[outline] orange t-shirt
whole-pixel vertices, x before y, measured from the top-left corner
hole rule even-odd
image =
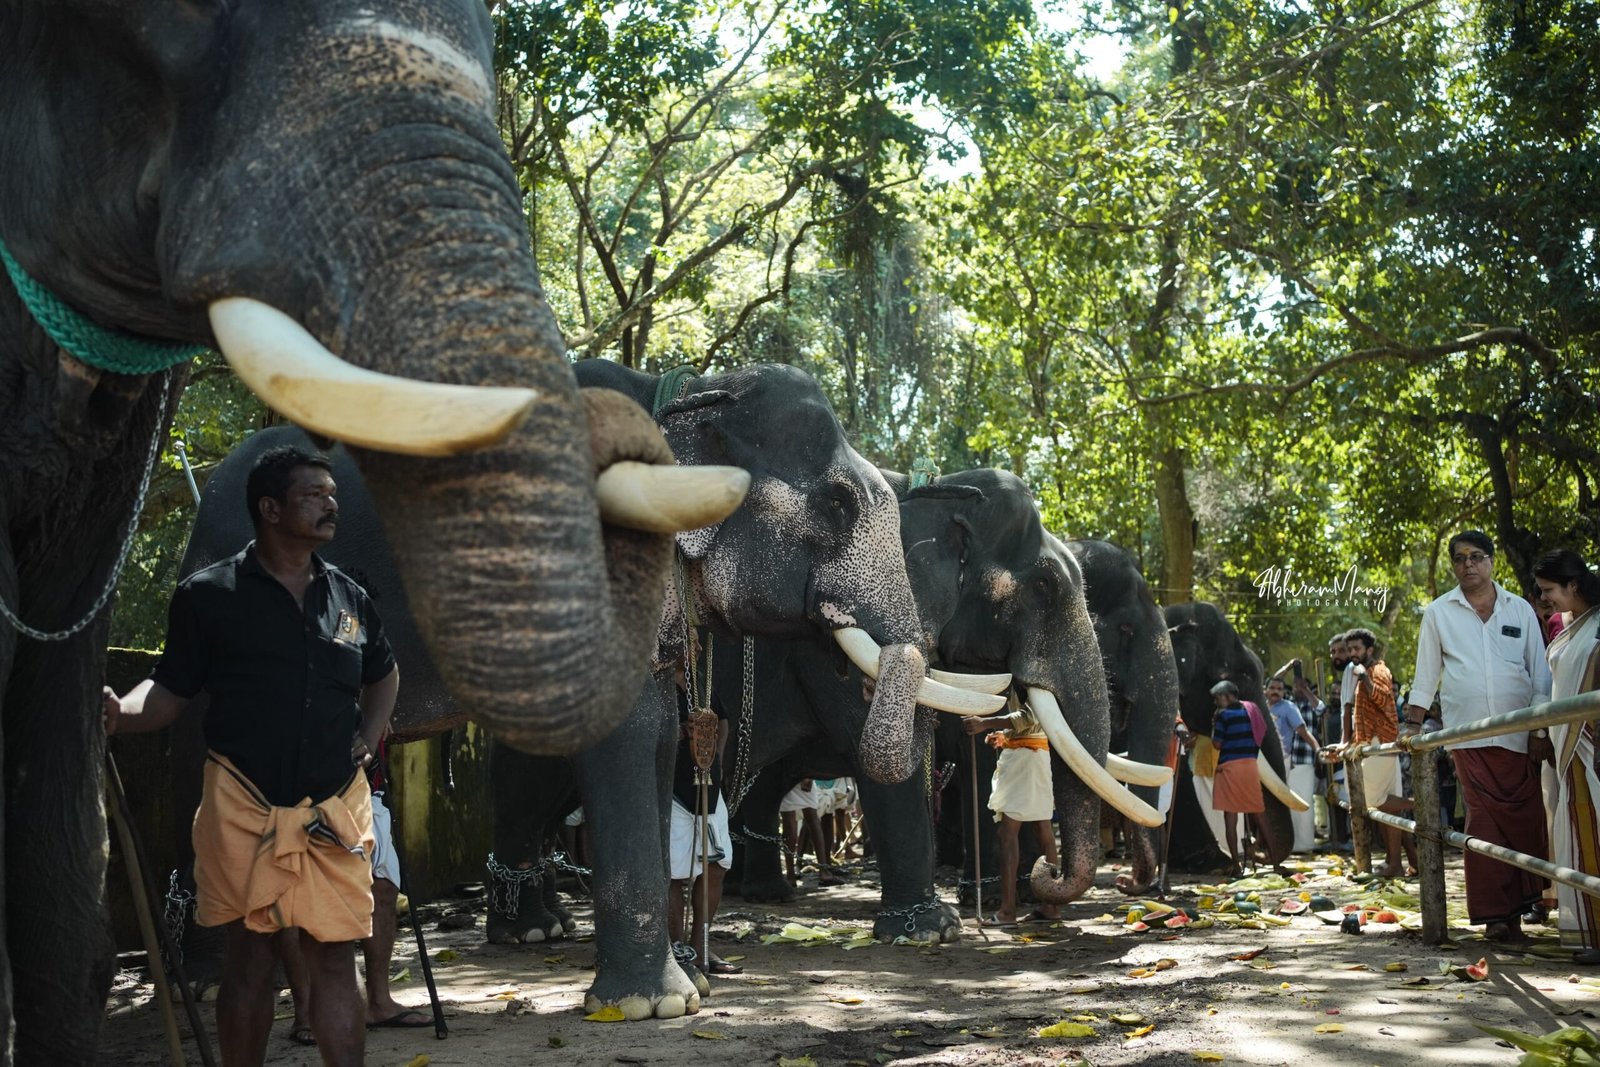
[[[1370,685],[1356,684],[1353,723],[1356,742],[1362,744],[1373,742],[1392,742],[1398,739],[1398,720],[1394,699],[1392,674],[1384,664],[1379,661],[1366,669]]]

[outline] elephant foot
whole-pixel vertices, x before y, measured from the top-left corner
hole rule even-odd
[[[961,938],[961,922],[959,916],[949,904],[933,900],[905,908],[881,911],[874,921],[873,936],[878,940],[893,943],[902,937],[915,944],[953,943]]]
[[[696,981],[692,980],[669,952],[666,962],[654,983],[645,977],[628,974],[598,974],[586,995],[584,1005],[586,1013],[592,1014],[608,1007],[621,1011],[626,1021],[638,1021],[652,1018],[669,1019],[698,1013],[703,995]]]
[[[554,878],[550,877],[544,880],[544,890],[542,896],[542,903],[545,911],[559,923],[562,930],[566,933],[572,933],[576,931],[577,925],[576,919],[562,904],[554,884]]]
[[[795,886],[786,879],[780,877],[776,879],[763,879],[755,881],[746,880],[742,887],[741,895],[744,900],[751,903],[788,903],[796,900]]]
[[[1125,895],[1134,896],[1141,896],[1147,894],[1155,886],[1155,879],[1151,877],[1140,878],[1137,873],[1132,875],[1124,873],[1117,876],[1114,883],[1116,888]]]
[[[560,938],[568,931],[560,919],[550,914],[520,914],[513,919],[491,912],[488,918],[486,940],[493,944],[535,944]]]

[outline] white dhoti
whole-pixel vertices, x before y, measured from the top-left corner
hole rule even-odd
[[[1315,806],[1308,805],[1305,811],[1291,811],[1291,820],[1293,828],[1293,852],[1311,852],[1315,847]],[[1315,764],[1307,762],[1289,769],[1287,783],[1292,791],[1304,798],[1310,798],[1316,794]]]
[[[1021,822],[1047,821],[1051,818],[1054,808],[1051,781],[1051,755],[1048,749],[1019,747],[1001,749],[993,778],[989,806],[992,811]]]

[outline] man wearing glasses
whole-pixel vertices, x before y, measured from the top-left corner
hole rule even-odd
[[[1419,729],[1437,693],[1445,728],[1551,699],[1551,679],[1537,617],[1528,602],[1493,581],[1494,544],[1486,534],[1474,530],[1457,534],[1448,545],[1458,587],[1431,602],[1424,614],[1418,641],[1415,679],[1405,711],[1408,731]],[[1538,763],[1550,750],[1545,730],[1449,744],[1466,806],[1466,834],[1543,858],[1548,856],[1546,821]],[[1469,851],[1465,867],[1470,922],[1483,925],[1486,940],[1522,942],[1521,916],[1540,900],[1544,879]]]

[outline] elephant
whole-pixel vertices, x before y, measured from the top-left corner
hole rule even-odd
[[[107,839],[102,797],[105,738],[100,707],[108,601],[194,352],[218,347],[246,382],[289,419],[356,449],[428,645],[460,707],[514,743],[549,752],[570,752],[607,734],[633,704],[653,641],[671,554],[668,530],[631,531],[601,518],[597,475],[628,477],[630,462],[665,466],[672,458],[658,430],[618,397],[581,397],[529,248],[521,192],[496,130],[491,23],[480,0],[306,0],[179,3],[13,0],[0,6],[0,452],[0,693],[4,741],[4,945],[0,963],[0,1064],[92,1060],[114,961],[105,902]]]
[[[597,974],[586,996],[587,1011],[616,1006],[630,1019],[695,1012],[701,995],[673,960],[666,932],[667,877],[663,868],[678,725],[671,665],[683,661],[688,623],[732,641],[711,643],[711,661],[690,668],[711,673],[722,703],[734,712],[725,678],[743,678],[743,638],[810,639],[848,644],[877,674],[875,696],[852,740],[864,776],[891,782],[913,776],[930,731],[930,713],[916,714],[916,703],[973,696],[948,692],[926,679],[923,637],[901,550],[900,511],[881,473],[852,449],[816,381],[802,371],[782,365],[756,365],[721,374],[659,377],[593,359],[576,365],[583,386],[616,389],[653,413],[675,454],[693,463],[731,464],[749,470],[753,481],[745,503],[719,524],[678,537],[683,580],[663,626],[655,675],[645,683],[628,722],[572,761],[594,847]],[[558,932],[539,908],[523,911],[519,869],[533,869],[543,822],[554,814],[549,763],[498,747],[493,754],[497,880],[487,932],[491,941],[539,941]]]
[[[1165,764],[1173,741],[1179,706],[1179,682],[1168,625],[1130,553],[1109,542],[1083,539],[1066,542],[1083,571],[1087,599],[1104,664],[1110,696],[1111,750],[1146,764]],[[1159,860],[1164,830],[1129,828],[1127,836],[1132,872],[1118,877],[1118,889],[1131,894],[1143,893],[1160,882]],[[1158,787],[1132,785],[1133,792],[1149,803],[1158,804]]]
[[[1109,700],[1079,565],[1067,547],[1044,529],[1025,483],[1006,471],[976,470],[943,476],[915,489],[903,474],[884,472],[900,500],[901,540],[918,611],[940,667],[967,673],[1006,672],[1037,710],[1045,704],[1078,741],[1096,771],[1095,784],[1149,821],[1154,812],[1105,776]],[[828,646],[815,641],[757,642],[755,719],[749,763],[753,769],[775,764],[819,774],[852,772],[846,760],[864,719],[859,678]],[[929,813],[928,751],[921,749],[916,770],[907,782],[886,787],[858,779],[862,810],[874,839],[883,883],[883,907],[874,923],[875,936],[926,941],[954,939],[960,924],[948,907],[937,902],[932,881],[934,839]],[[1100,796],[1077,774],[1058,766],[1052,779],[1062,840],[1062,875],[1042,879],[1041,891],[1057,903],[1075,899],[1091,885],[1097,864]],[[741,815],[746,829],[744,895],[784,895],[778,850],[769,840],[781,789],[757,784],[749,800],[761,802]],[[729,788],[736,798],[742,786],[735,780]],[[1053,748],[1063,732],[1051,731]],[[968,750],[964,737],[955,751]]]
[[[1204,602],[1167,605],[1164,609],[1179,680],[1180,712],[1190,733],[1209,736],[1215,711],[1209,689],[1221,680],[1231,680],[1239,687],[1241,700],[1254,701],[1266,715],[1263,665],[1215,605]],[[1198,795],[1187,761],[1180,761],[1174,804],[1169,862],[1175,870],[1213,871],[1226,866],[1228,861],[1219,843],[1220,826],[1213,828],[1208,792],[1203,801]],[[1271,789],[1263,789],[1265,808],[1261,818],[1269,840],[1262,842],[1269,864],[1281,863],[1292,847],[1293,833],[1289,807]],[[1261,742],[1261,754],[1280,781],[1285,777],[1285,761],[1278,735],[1270,721]]]

